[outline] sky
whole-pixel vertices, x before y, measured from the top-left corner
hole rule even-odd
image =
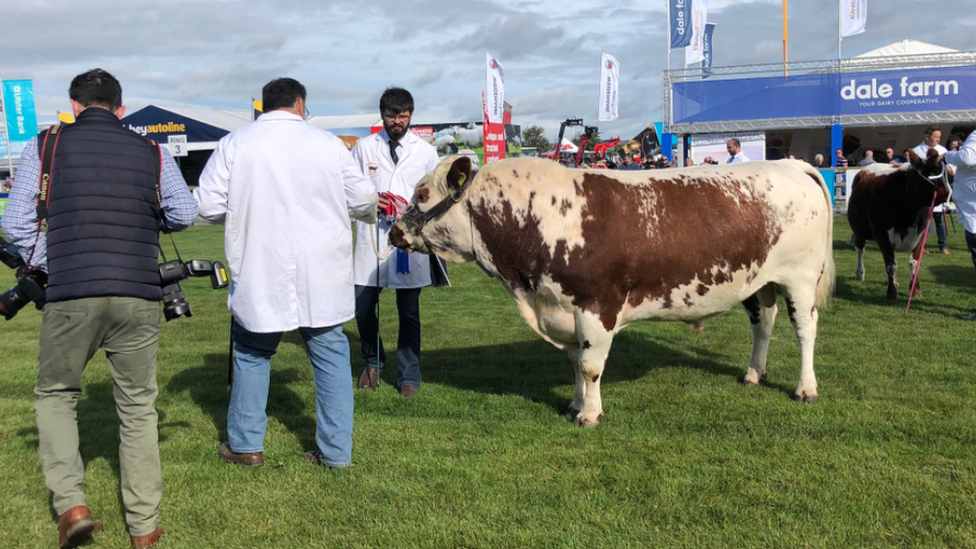
[[[151,103],[162,107],[188,105],[246,110],[268,80],[286,75],[301,81],[308,90],[308,106],[314,115],[377,114],[379,96],[386,87],[395,85],[410,89],[416,101],[415,121],[442,122],[481,120],[486,50],[492,53],[505,68],[505,98],[513,107],[514,124],[542,126],[553,140],[562,119],[581,117],[586,125],[599,125],[601,136],[631,138],[650,123],[661,119],[661,75],[668,67],[667,0],[564,1],[440,0],[379,0],[365,1],[293,0],[286,2],[259,0],[85,0],[83,11],[76,0],[0,0],[0,79],[33,79],[39,120],[53,123],[57,111],[70,111],[66,92],[72,77],[90,68],[104,68],[119,78],[129,113]],[[976,0],[868,0],[867,32],[843,40],[843,57],[852,57],[902,39],[914,39],[964,51],[976,51]],[[782,62],[783,0],[709,0],[709,22],[714,23],[714,66]],[[839,0],[792,0],[787,2],[790,61],[837,59]],[[601,50],[616,56],[620,66],[619,119],[597,123]],[[683,67],[683,49],[671,53],[671,68]]]

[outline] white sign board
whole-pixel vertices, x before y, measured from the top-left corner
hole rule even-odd
[[[187,136],[185,135],[172,135],[168,136],[168,148],[173,157],[183,157],[188,156],[187,145]]]

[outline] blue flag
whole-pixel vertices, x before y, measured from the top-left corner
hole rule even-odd
[[[715,27],[715,23],[707,23],[703,37],[703,58],[701,63],[702,69],[702,79],[709,77],[711,73],[709,69],[712,67],[712,59],[713,47],[712,42],[713,32]]]
[[[693,0],[669,0],[670,4],[670,48],[672,49],[685,47],[690,45],[692,39],[691,18],[691,5]]]

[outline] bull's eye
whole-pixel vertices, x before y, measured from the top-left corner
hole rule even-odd
[[[417,195],[417,199],[418,203],[423,204],[427,203],[429,199],[430,192],[428,188],[423,188],[418,191]]]

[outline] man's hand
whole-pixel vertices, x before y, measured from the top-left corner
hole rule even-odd
[[[390,205],[390,200],[380,192],[378,200],[378,214],[383,215],[387,209]]]

